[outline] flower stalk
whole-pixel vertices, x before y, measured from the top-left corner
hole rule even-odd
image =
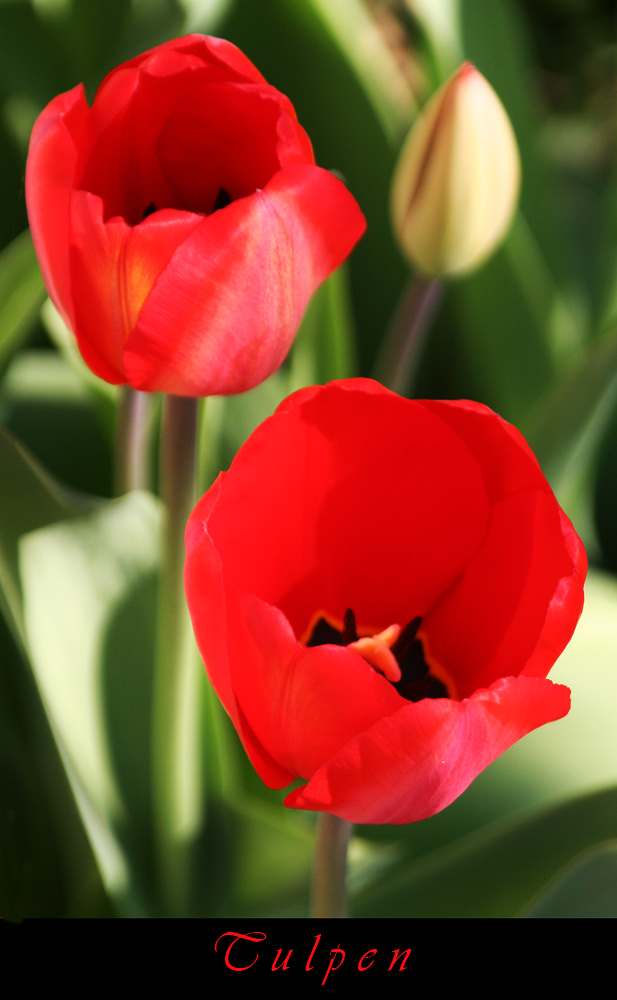
[[[118,496],[133,490],[151,488],[151,468],[149,448],[150,433],[151,396],[126,386],[122,390],[118,411],[115,454],[116,458],[115,479],[115,491]]]
[[[176,912],[183,912],[188,888],[188,866],[190,842],[199,818],[199,761],[198,699],[191,694],[197,675],[195,648],[183,591],[184,529],[195,497],[196,479],[197,399],[166,396],[163,405],[160,469],[160,493],[165,506],[156,657],[154,679],[152,748],[154,809],[161,902]]]
[[[328,813],[321,813],[318,820],[312,886],[311,917],[343,917],[347,916],[346,873],[347,851],[353,824]]]
[[[404,291],[386,336],[375,366],[375,379],[401,395],[407,395],[410,391],[427,335],[443,294],[443,283],[438,279],[419,273],[411,277]]]

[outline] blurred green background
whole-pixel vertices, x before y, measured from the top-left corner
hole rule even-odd
[[[359,827],[350,854],[351,913],[361,916],[617,915],[617,196],[616,169],[617,48],[614,3],[603,0],[76,0],[0,0],[0,421],[9,434],[0,436],[0,765],[0,912],[4,917],[149,915],[159,912],[152,893],[148,734],[160,505],[154,494],[133,494],[112,502],[114,431],[119,392],[89,375],[46,297],[27,229],[23,184],[29,134],[37,115],[52,97],[83,80],[90,96],[108,69],[150,47],[191,30],[220,35],[238,44],[271,83],[289,96],[314,145],[317,163],[341,173],[366,215],[368,230],[347,264],[316,293],[286,365],[263,385],[242,397],[210,399],[203,417],[202,489],[227,465],[246,436],[294,387],[351,375],[369,375],[410,273],[390,233],[389,184],[399,148],[418,108],[464,59],[470,59],[492,84],[510,115],[519,143],[523,175],[520,208],[505,244],[476,274],[447,286],[417,372],[414,395],[481,400],[523,430],[586,546],[592,564],[581,625],[550,677],[572,687],[573,707],[567,719],[532,734],[495,763],[446,812],[412,827]],[[185,912],[196,915],[306,915],[315,817],[281,808],[282,796],[261,786],[200,670],[195,694],[202,708],[202,776],[193,794],[191,890]]]

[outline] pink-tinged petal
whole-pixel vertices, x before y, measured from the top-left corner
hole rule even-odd
[[[26,196],[33,241],[45,283],[50,296],[67,323],[71,323],[72,312],[69,255],[69,208],[78,155],[76,144],[81,136],[88,111],[83,86],[79,85],[72,90],[55,98],[37,119],[31,136],[26,172]]]
[[[164,269],[173,253],[200,223],[200,218],[190,213],[160,212],[146,220],[139,227],[129,227],[121,217],[104,222],[101,199],[87,192],[78,191],[73,194],[71,203],[70,258],[73,318],[78,345],[87,364],[96,374],[112,383],[126,382],[122,359],[124,345],[138,318],[141,308],[160,272]]]
[[[499,677],[520,673],[542,639],[548,611],[554,601],[568,609],[559,626],[554,614],[552,621],[554,659],[548,663],[546,642],[543,657],[546,673],[571,636],[582,606],[582,589],[578,580],[579,594],[575,608],[570,601],[563,605],[563,595],[559,596],[560,582],[572,575],[573,565],[565,547],[559,508],[550,492],[524,490],[495,503],[485,540],[454,586],[444,593],[424,621],[428,658],[445,668],[450,675],[456,676],[458,697],[466,697],[478,688],[487,686]]]
[[[356,823],[384,823],[399,824],[420,821],[441,811],[463,792],[480,772],[518,740],[540,726],[566,716],[570,706],[569,689],[540,678],[514,678],[508,677],[460,702],[444,699],[422,701],[405,707],[352,740],[315,773],[308,784],[292,792],[285,801],[289,807],[329,812]]]
[[[128,380],[134,388],[197,396],[241,392],[259,383],[280,366],[288,351],[308,300],[317,286],[344,259],[362,233],[366,223],[356,203],[343,184],[326,171],[311,165],[297,165],[278,172],[263,191],[239,200],[205,218],[170,261],[152,289],[123,355]],[[330,225],[334,214],[338,220],[336,226]]]
[[[373,391],[374,383],[353,380],[297,393],[252,435],[221,485],[224,503],[213,512],[209,528],[233,585],[282,608],[300,640],[316,612],[325,611],[341,620],[348,606],[354,610],[359,625],[379,631],[396,622],[403,625],[417,615],[423,615],[459,575],[484,540],[490,514],[481,466],[456,434],[418,403],[407,401],[404,406],[394,393]],[[366,384],[373,404],[366,406]]]

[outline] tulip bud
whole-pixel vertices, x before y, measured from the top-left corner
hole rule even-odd
[[[499,99],[484,77],[467,61],[432,97],[410,131],[399,158],[392,185],[391,202],[394,228],[405,255],[423,272],[440,276],[461,274],[475,268],[490,254],[506,234],[515,209],[520,183],[520,163],[516,141],[510,121]]]

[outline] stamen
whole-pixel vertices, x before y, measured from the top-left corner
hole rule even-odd
[[[142,215],[142,221],[157,211],[155,204],[151,201],[145,208]]]
[[[395,684],[401,680],[401,670],[387,642],[383,641],[382,637],[394,629],[400,630],[400,626],[391,626],[379,635],[371,637],[363,637],[347,646],[358,653],[375,669],[384,675],[386,679]]]

